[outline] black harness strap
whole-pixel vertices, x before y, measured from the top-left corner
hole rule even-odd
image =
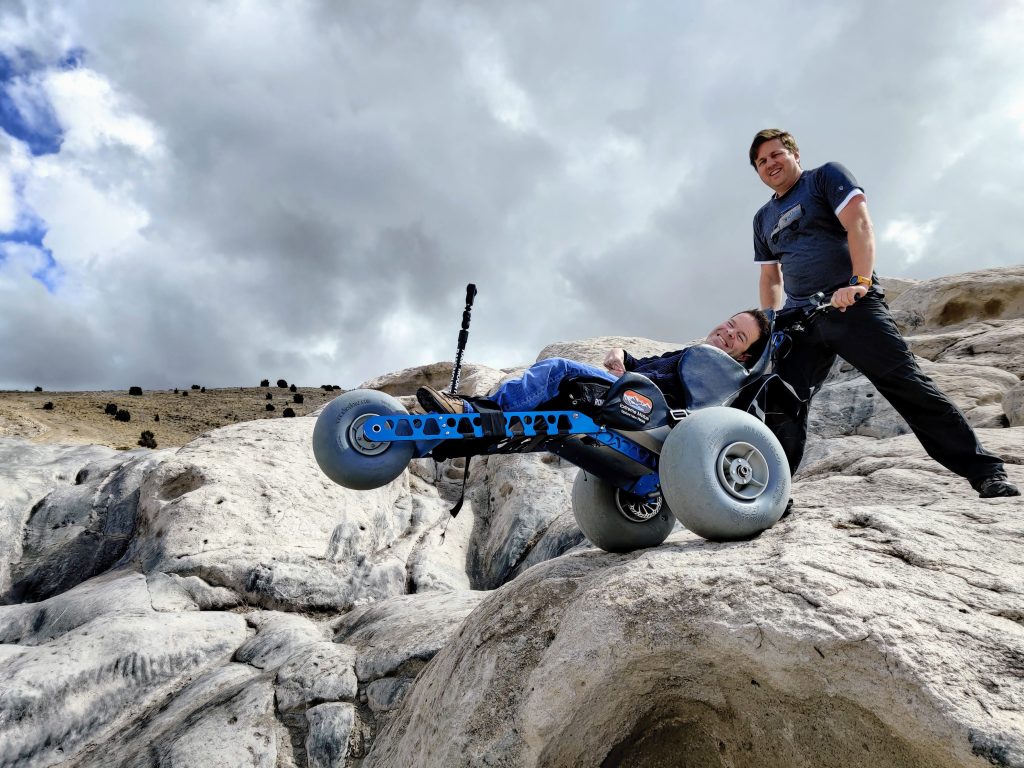
[[[505,437],[506,433],[504,414],[494,401],[481,397],[464,398],[471,403],[474,409],[480,417],[480,425],[485,437]]]

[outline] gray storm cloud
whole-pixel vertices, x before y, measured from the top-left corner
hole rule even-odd
[[[959,3],[728,4],[704,3],[527,2],[486,8],[454,2],[382,3],[213,4],[189,0],[174,4],[14,3],[0,9],[0,52],[9,57],[30,52],[46,64],[33,75],[67,130],[61,152],[34,158],[7,136],[0,146],[21,189],[16,203],[45,221],[57,277],[48,291],[0,244],[0,387],[103,388],[247,384],[265,377],[350,386],[381,372],[452,357],[466,282],[480,286],[467,359],[499,366],[525,363],[551,341],[619,332],[683,342],[758,299],[749,232],[753,212],[769,194],[746,163],[746,148],[755,130],[776,124],[797,134],[805,167],[840,159],[865,186],[879,238],[879,273],[920,278],[1020,262],[1024,68],[1011,44],[1024,30],[1024,13],[1010,4],[971,8]],[[82,50],[77,80],[54,67],[68,49]]]

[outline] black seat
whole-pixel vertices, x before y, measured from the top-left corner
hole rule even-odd
[[[641,374],[627,371],[609,387],[599,414],[599,421],[612,429],[639,430],[649,430],[666,424],[669,419],[669,408],[664,395],[651,380]]]

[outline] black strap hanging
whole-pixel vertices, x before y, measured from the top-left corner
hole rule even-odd
[[[466,457],[465,462],[463,475],[461,483],[460,495],[456,503],[450,511],[450,517],[455,518],[462,507],[464,502],[466,487],[470,476],[469,472],[471,457]]]
[[[469,471],[470,463],[472,457],[466,456],[459,498],[449,512],[449,517],[446,521],[441,534],[440,540],[443,544],[449,522],[457,516],[463,505],[465,497],[466,488],[470,476]]]

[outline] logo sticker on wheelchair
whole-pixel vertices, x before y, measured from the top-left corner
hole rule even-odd
[[[645,425],[649,422],[651,413],[653,409],[653,401],[638,392],[631,390],[627,390],[623,393],[620,405],[620,410],[622,414],[636,421],[641,424]]]
[[[622,397],[623,403],[645,414],[649,414],[653,409],[653,401],[646,397],[632,390],[626,390]]]

